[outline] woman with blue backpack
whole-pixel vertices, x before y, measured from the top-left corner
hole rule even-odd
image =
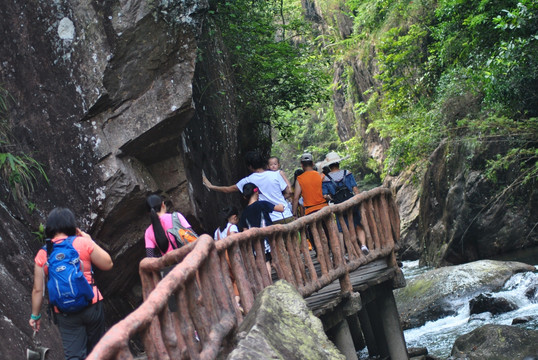
[[[93,280],[92,265],[102,270],[109,270],[114,266],[109,254],[92,240],[88,234],[80,230],[77,226],[74,214],[68,208],[56,208],[48,216],[44,233],[47,237],[46,246],[39,250],[35,258],[34,275],[34,283],[32,293],[32,311],[29,323],[35,332],[39,331],[41,322],[41,310],[44,291],[45,279],[48,278],[47,287],[49,298],[49,304],[53,306],[54,319],[59,328],[63,344],[65,359],[85,359],[104,333],[105,329],[103,306],[101,301],[103,297]]]

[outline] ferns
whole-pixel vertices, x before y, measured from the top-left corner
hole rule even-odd
[[[0,87],[0,175],[3,181],[7,182],[15,199],[20,199],[25,197],[34,190],[34,185],[38,180],[41,175],[48,183],[48,178],[41,164],[31,157],[16,150],[17,147],[11,143],[8,121],[6,117],[8,109],[8,101],[10,97],[9,93],[4,88]]]

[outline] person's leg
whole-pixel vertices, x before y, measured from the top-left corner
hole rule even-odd
[[[271,263],[272,261],[272,256],[270,251],[265,253],[265,263],[270,277],[272,273]]]
[[[101,338],[105,331],[105,320],[102,301],[100,301],[92,305],[82,312],[86,326],[87,342],[87,353],[89,354],[97,343]]]
[[[86,358],[87,354],[87,338],[85,325],[83,324],[81,313],[77,314],[57,314],[58,326],[60,331],[65,357],[66,360],[81,360]]]
[[[369,250],[366,244],[365,233],[364,229],[363,229],[362,225],[358,225],[357,227],[356,225],[356,230],[361,246],[361,251],[365,254],[363,255],[367,255],[369,254]]]

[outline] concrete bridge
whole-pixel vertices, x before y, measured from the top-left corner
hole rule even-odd
[[[130,339],[142,337],[148,359],[212,359],[223,357],[232,350],[233,337],[238,326],[254,304],[255,296],[276,279],[284,279],[297,288],[315,314],[321,318],[325,329],[337,346],[348,359],[357,359],[355,348],[367,346],[370,354],[396,360],[408,358],[392,290],[406,284],[395,257],[400,233],[399,211],[388,188],[378,188],[359,194],[342,204],[332,205],[289,224],[251,229],[216,242],[209,235],[202,235],[197,241],[158,258],[144,258],[140,264],[144,303],[107,332],[88,357],[92,360],[113,359],[133,359],[129,346]],[[355,206],[359,207],[370,253],[366,256],[362,254],[354,225],[347,227],[344,218],[352,225],[352,211]],[[263,238],[268,238],[272,250],[274,271],[269,275],[263,256],[255,256],[252,249],[263,255]],[[342,225],[344,245],[342,249],[334,216],[339,218]],[[306,242],[308,226],[317,252],[310,251]],[[234,288],[239,292],[241,311],[234,298]]]

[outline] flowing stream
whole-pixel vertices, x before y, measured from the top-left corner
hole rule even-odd
[[[538,283],[538,272],[531,272],[516,274],[509,279],[501,290],[492,296],[502,297],[516,304],[518,309],[510,312],[493,316],[489,313],[476,314],[471,316],[469,310],[469,298],[458,299],[457,303],[452,304],[458,309],[456,315],[443,318],[436,321],[429,322],[418,328],[409,329],[404,332],[407,347],[426,347],[429,354],[444,359],[450,357],[452,346],[457,337],[484,325],[489,324],[511,325],[514,318],[521,317],[528,317],[533,319],[529,322],[515,325],[529,329],[538,330],[538,304],[537,297],[532,301],[527,298],[524,293],[531,285]],[[509,260],[525,262],[534,265],[538,270],[538,248],[532,252],[527,251],[521,254],[515,254],[498,260]],[[430,270],[430,268],[418,266],[418,261],[405,261],[402,269],[407,281],[420,274]]]

